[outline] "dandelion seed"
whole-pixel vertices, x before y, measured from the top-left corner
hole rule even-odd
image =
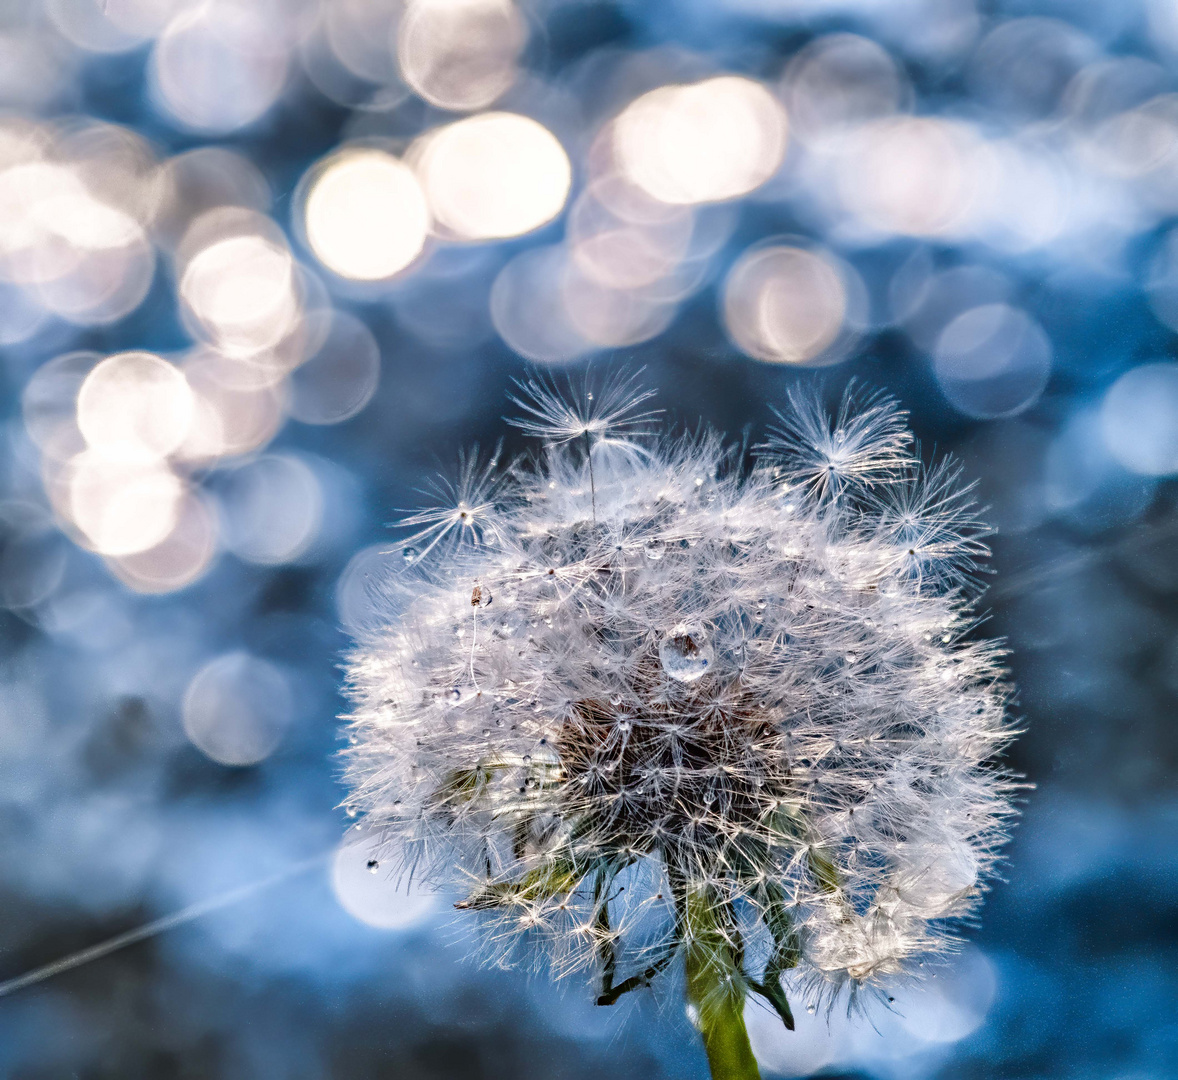
[[[492,959],[500,965],[546,958],[557,976],[592,968],[602,975],[601,1005],[647,984],[682,957],[688,997],[706,1044],[748,1048],[739,1006],[747,992],[763,996],[790,1028],[794,1024],[785,986],[810,1004],[882,990],[888,979],[953,946],[955,925],[976,910],[1006,838],[1018,783],[993,760],[1012,737],[1001,649],[969,635],[983,535],[954,465],[921,466],[898,408],[883,396],[848,395],[832,419],[813,398],[796,394],[750,465],[713,434],[671,440],[651,433],[647,396],[626,379],[578,396],[539,382],[523,388],[521,428],[546,444],[537,461],[467,472],[454,507],[479,508],[470,526],[459,509],[416,516],[418,557],[405,614],[364,640],[350,658],[349,801],[386,840],[381,861],[472,888],[461,908],[480,913]],[[476,618],[494,594],[510,597],[492,634]],[[470,624],[470,645],[454,632]]]

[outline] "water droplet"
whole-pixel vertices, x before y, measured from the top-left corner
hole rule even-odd
[[[523,754],[522,760],[524,764],[529,764],[532,760],[531,754]]]
[[[481,732],[482,737],[486,738],[490,736],[491,732],[489,728],[484,728]]]
[[[416,548],[410,546],[404,548],[402,551],[402,557],[406,563],[413,563],[418,558],[418,553]]]
[[[462,696],[461,691],[458,687],[454,687],[449,692],[448,697],[450,701],[455,702],[460,701]]]
[[[540,745],[542,746],[546,746],[549,740],[545,737],[539,740]]]
[[[394,800],[393,805],[395,807],[402,805],[402,799],[399,798]]]
[[[655,538],[646,541],[643,548],[646,558],[652,561],[657,561],[661,559],[665,552],[665,541]]]
[[[846,436],[845,432],[841,429],[836,429],[833,434],[833,440],[835,445],[841,445],[845,442]]]
[[[702,627],[697,624],[681,623],[672,628],[663,638],[659,646],[659,655],[664,670],[671,678],[688,684],[702,677],[711,665],[714,655],[712,647]]]
[[[814,1015],[816,1011],[816,1006],[811,1004],[806,1006],[806,1012],[811,1015]]]
[[[345,807],[346,815],[350,818],[354,818],[357,816],[358,810],[355,806],[351,805]]]
[[[370,873],[376,873],[379,868],[379,862],[375,859],[369,859],[365,865]]]

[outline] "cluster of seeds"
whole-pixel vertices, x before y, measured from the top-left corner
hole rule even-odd
[[[847,397],[832,417],[812,397],[794,397],[768,441],[746,456],[714,435],[659,438],[643,395],[618,382],[599,395],[563,396],[547,385],[530,386],[521,425],[544,444],[534,459],[464,469],[446,504],[416,516],[406,569],[387,590],[398,613],[361,643],[350,659],[349,802],[384,839],[382,861],[465,891],[459,907],[481,911],[498,963],[546,956],[558,974],[590,968],[602,975],[601,1002],[649,981],[682,954],[701,949],[722,980],[761,994],[791,1023],[783,973],[807,996],[873,984],[952,944],[954,925],[974,910],[1007,832],[1015,783],[993,760],[1012,736],[1000,650],[970,635],[982,532],[952,465],[924,467],[914,454],[902,413],[887,399]]]

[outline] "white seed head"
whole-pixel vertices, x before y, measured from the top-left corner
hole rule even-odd
[[[403,614],[361,643],[350,659],[349,804],[388,839],[380,859],[467,889],[463,907],[482,911],[498,962],[545,954],[558,972],[635,963],[651,978],[700,927],[727,940],[742,974],[764,965],[766,984],[792,968],[808,995],[871,983],[953,943],[953,925],[975,909],[1007,833],[1016,782],[992,761],[1012,736],[1000,651],[969,634],[982,532],[953,466],[921,466],[900,412],[888,398],[848,396],[831,420],[813,398],[796,396],[750,466],[712,434],[673,440],[626,428],[642,402],[615,388],[596,404],[533,390],[526,427],[546,442],[538,459],[485,470],[466,465],[451,502],[478,512],[477,526],[444,507],[417,516],[416,557],[399,579]]]

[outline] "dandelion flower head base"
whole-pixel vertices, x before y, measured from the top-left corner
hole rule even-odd
[[[615,384],[593,398],[562,396],[550,385],[530,389],[522,425],[544,445],[535,459],[482,470],[468,464],[452,494],[478,513],[478,526],[444,507],[418,515],[417,557],[393,585],[402,615],[363,641],[350,658],[349,802],[388,838],[382,860],[467,890],[460,907],[480,912],[496,963],[546,957],[557,974],[594,970],[606,1005],[684,957],[701,1016],[722,1015],[724,995],[758,993],[792,1026],[782,974],[808,999],[872,985],[953,944],[953,927],[975,910],[1007,833],[1015,781],[992,761],[1011,736],[1003,667],[996,645],[969,637],[982,532],[952,465],[921,466],[898,408],[884,397],[848,397],[831,418],[813,397],[796,396],[750,465],[715,436],[659,438],[631,385]]]

